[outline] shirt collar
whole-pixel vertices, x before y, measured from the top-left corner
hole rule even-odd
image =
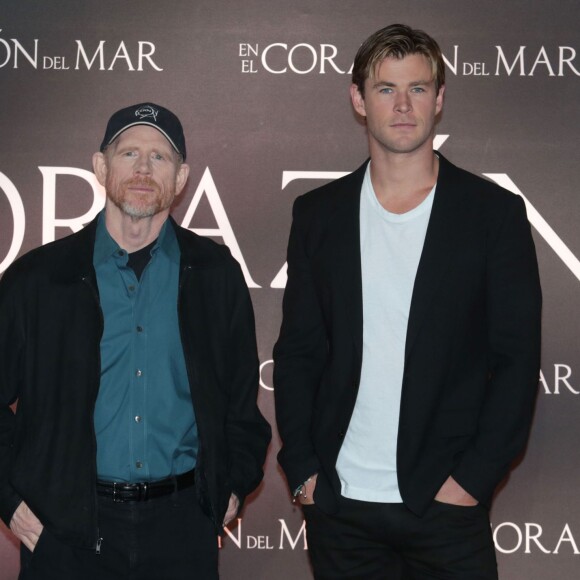
[[[93,265],[96,266],[112,258],[116,260],[123,259],[126,264],[127,259],[127,252],[119,246],[109,233],[106,227],[105,220],[105,210],[103,209],[98,216],[93,257]],[[162,252],[168,259],[178,264],[180,260],[180,250],[176,235],[173,227],[169,223],[169,218],[163,225],[157,240],[151,252],[152,255],[158,251]]]

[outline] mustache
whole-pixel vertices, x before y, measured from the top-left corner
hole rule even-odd
[[[128,180],[123,183],[124,188],[132,187],[133,186],[151,188],[156,190],[160,189],[159,185],[155,180],[148,176],[144,176],[142,177],[134,177]]]

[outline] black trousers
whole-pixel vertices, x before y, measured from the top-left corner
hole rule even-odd
[[[144,502],[130,503],[115,503],[109,498],[99,498],[99,529],[102,540],[99,554],[94,550],[75,548],[64,544],[47,531],[43,531],[33,553],[21,544],[21,572],[18,580],[214,580],[218,578],[217,552],[218,546],[215,528],[210,519],[202,512],[193,487],[169,495]]]
[[[433,502],[424,517],[418,517],[401,504],[370,503],[341,498],[339,512],[332,515],[325,514],[316,505],[303,506],[309,552],[315,578],[319,580],[430,580],[434,579],[457,580],[497,580],[497,566],[488,513],[484,506],[465,507]]]

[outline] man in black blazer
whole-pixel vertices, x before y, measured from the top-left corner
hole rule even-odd
[[[541,294],[535,250],[522,199],[455,166],[433,150],[434,126],[444,103],[444,65],[438,44],[424,32],[393,24],[373,34],[360,48],[355,59],[351,92],[353,107],[366,120],[371,160],[349,175],[296,199],[288,251],[288,276],[281,333],[274,350],[277,425],[284,445],[278,457],[295,497],[303,504],[311,560],[316,578],[364,579],[441,578],[470,580],[498,578],[488,510],[494,490],[526,443],[539,374]]]

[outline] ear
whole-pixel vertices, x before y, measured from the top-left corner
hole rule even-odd
[[[351,100],[353,107],[358,114],[366,118],[366,114],[365,103],[364,98],[360,92],[358,86],[355,84],[351,84],[350,89]]]
[[[103,153],[98,152],[93,155],[92,162],[93,160],[93,169],[96,177],[99,183],[104,187],[106,182],[107,170],[107,165],[105,157]]]
[[[179,166],[176,177],[176,182],[175,195],[178,196],[182,191],[187,181],[190,169],[188,164],[183,163]]]
[[[445,85],[442,85],[439,89],[439,91],[436,98],[436,108],[435,113],[436,115],[440,113],[443,107],[444,95],[445,89]]]

